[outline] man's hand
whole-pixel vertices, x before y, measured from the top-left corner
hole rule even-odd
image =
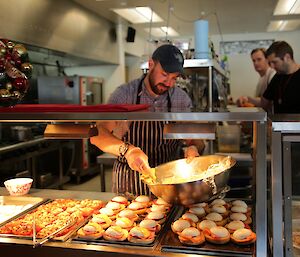
[[[125,157],[130,168],[141,173],[148,173],[150,170],[151,169],[148,162],[148,157],[140,148],[136,147],[132,147],[126,152]]]
[[[253,107],[256,105],[253,102],[259,101],[255,99],[250,97],[244,96],[240,96],[242,97],[239,97],[236,103],[238,107]]]
[[[239,107],[244,107],[245,104],[249,102],[248,97],[246,96],[242,96],[238,98],[236,102],[236,105]]]
[[[189,163],[196,157],[200,156],[200,155],[196,146],[194,145],[190,145],[192,146],[189,146],[185,148],[184,149],[184,157],[187,159],[186,162]]]

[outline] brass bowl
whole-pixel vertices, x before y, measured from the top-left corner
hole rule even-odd
[[[217,197],[226,190],[230,172],[230,168],[237,162],[229,156],[215,155],[210,155],[206,156],[195,157],[192,162],[188,164],[186,163],[186,159],[182,159],[162,164],[155,168],[156,182],[148,185],[151,191],[155,196],[160,197],[169,203],[176,204],[180,204],[186,206],[196,203],[209,201]]]

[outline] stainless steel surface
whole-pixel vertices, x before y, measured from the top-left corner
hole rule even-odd
[[[28,0],[17,8],[11,8],[11,6],[17,6],[21,3],[17,0],[12,0],[9,2],[2,2],[1,7],[1,14],[0,18],[1,24],[6,24],[10,19],[9,28],[4,37],[18,42],[28,43],[32,45],[67,53],[73,56],[82,57],[89,59],[96,60],[101,63],[119,64],[118,47],[116,40],[112,35],[112,30],[115,25],[106,19],[102,18],[79,6],[72,1],[45,0],[37,2],[34,0]],[[20,9],[22,9],[22,16],[26,17],[28,25],[24,26],[23,22],[18,22],[17,18],[20,14]],[[49,58],[47,50],[44,49],[45,60]],[[85,25],[80,26],[73,26],[78,23]]]
[[[279,257],[283,257],[283,237],[282,224],[283,220],[282,201],[282,166],[281,168],[282,162],[282,154],[281,137],[281,133],[272,131],[272,150],[271,148],[272,155],[271,167],[272,177],[272,189],[271,187],[272,195],[272,220],[273,224],[272,228],[273,232],[273,256]]]
[[[20,216],[29,210],[33,209],[40,204],[46,201],[46,199],[39,197],[35,197],[19,196],[17,197],[8,195],[8,191],[4,188],[5,192],[7,195],[0,194],[0,205],[3,206],[9,206],[7,205],[23,207],[22,208],[22,210],[17,213],[11,213],[10,212],[11,216],[6,218],[5,220],[1,219],[0,226],[2,226],[12,220]]]
[[[143,120],[147,121],[151,120],[162,121],[206,121],[216,121],[214,122],[223,121],[267,121],[267,114],[259,108],[251,108],[251,110],[244,108],[237,108],[233,111],[227,112],[176,112],[176,110],[172,110],[172,112],[106,112],[99,113],[99,112],[92,113],[90,112],[86,113],[82,112],[78,113],[55,113],[51,112],[43,113],[22,113],[4,112],[0,112],[0,118],[1,122],[42,122],[56,122],[54,121],[63,122],[94,122],[98,120]]]
[[[213,71],[211,66],[209,66],[208,69],[208,79],[209,77],[208,84],[208,111],[211,112],[213,111],[213,76],[212,78],[213,74]]]
[[[256,190],[254,198],[256,201],[255,207],[256,213],[255,217],[256,221],[256,227],[255,228],[257,237],[256,250],[256,256],[268,256],[267,241],[268,240],[267,235],[267,189],[267,154],[266,156],[267,148],[266,150],[267,142],[266,135],[267,133],[266,128],[266,124],[261,122],[257,122],[253,124],[253,134],[254,150],[253,150],[255,165],[255,169],[253,181]]]
[[[284,228],[285,248],[285,256],[292,256],[293,248],[292,239],[291,234],[292,236],[292,176],[291,172],[284,172],[283,187],[283,191],[284,195],[283,200],[284,211],[283,211],[285,219],[284,220]],[[283,145],[283,170],[286,171],[292,171],[291,154],[291,142],[283,142],[282,147]],[[283,138],[285,137],[284,135]]]
[[[45,141],[47,140],[41,137],[39,137],[28,141],[14,144],[3,147],[0,147],[0,154],[4,154],[3,153],[15,150],[26,147],[40,143]]]
[[[186,159],[182,159],[163,164],[155,168],[156,182],[155,184],[148,184],[151,191],[155,196],[163,198],[167,202],[175,204],[179,204],[187,206],[192,204],[211,200],[215,196],[223,192],[227,185],[229,174],[229,169],[236,163],[233,159],[226,156],[219,155],[211,155],[207,156],[195,157],[192,162],[188,164],[186,163]],[[211,167],[217,164],[221,164],[219,171],[216,175],[211,175],[207,177],[199,179],[200,175]],[[167,178],[171,178],[171,181],[167,184],[163,181]],[[228,162],[228,167],[225,168],[221,165]]]
[[[216,135],[215,134],[215,124],[209,123],[184,123],[186,124],[178,123],[173,123],[169,124],[164,125],[164,138],[169,139],[200,139],[215,140]]]
[[[36,242],[37,244],[36,239],[36,217],[34,212],[33,216],[33,220],[32,224],[33,228],[33,238],[32,236],[33,245],[34,249],[36,246]]]
[[[116,195],[114,193],[106,192],[101,192],[103,193],[98,192],[80,191],[63,190],[43,189],[39,189],[33,188],[30,190],[30,194],[28,194],[28,197],[37,197],[50,199],[49,198],[50,195],[52,199],[60,198],[65,199],[69,198],[82,200],[85,199],[100,199],[104,201],[108,201],[113,197]],[[5,187],[0,187],[0,195],[4,196],[8,196],[9,195]]]
[[[300,133],[300,118],[299,114],[278,114],[270,117],[270,119],[272,122],[272,130],[274,131],[278,131],[285,132],[293,134],[294,133]]]
[[[293,256],[292,241],[291,237],[292,235],[291,195],[291,151],[290,147],[292,142],[300,142],[300,122],[299,115],[276,115],[271,117],[272,123],[272,164],[271,168],[272,174],[272,205],[273,245],[273,257]]]
[[[37,80],[38,92],[38,102],[41,104],[66,104],[89,105],[101,104],[103,101],[103,78],[93,77],[79,76],[38,76]],[[88,97],[89,95],[94,97]]]
[[[224,69],[222,69],[220,65],[213,59],[185,59],[184,62],[184,68],[200,68],[213,67],[221,74],[225,76],[226,76]],[[143,62],[140,67],[143,70],[147,70],[149,66],[148,62]]]

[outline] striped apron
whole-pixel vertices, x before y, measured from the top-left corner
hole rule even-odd
[[[148,157],[150,167],[155,167],[163,163],[178,159],[178,149],[180,145],[180,140],[163,139],[163,130],[165,121],[132,121],[128,131],[124,137],[124,141],[141,148]],[[140,173],[131,169],[128,165],[125,157],[118,157],[113,166],[113,192],[125,195],[130,198],[140,195],[152,195],[147,185],[142,182],[140,178]],[[136,104],[140,104],[140,97],[142,90],[143,79],[139,84]],[[168,110],[171,111],[171,100],[168,93]]]

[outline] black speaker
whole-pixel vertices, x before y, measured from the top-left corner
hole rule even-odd
[[[126,40],[128,42],[134,42],[135,38],[135,36],[136,30],[133,28],[129,26],[127,31],[127,35]]]

